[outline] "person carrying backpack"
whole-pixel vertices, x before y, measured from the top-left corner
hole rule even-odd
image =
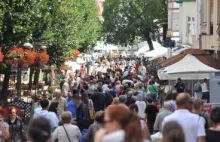
[[[194,97],[196,98],[200,98],[201,100],[202,94],[202,86],[199,80],[194,86]]]
[[[193,99],[192,112],[193,113],[198,115],[199,116],[198,121],[202,121],[204,124],[204,128],[207,129],[209,128],[209,124],[208,119],[209,118],[205,117],[205,112],[202,112],[203,108],[203,101],[201,99],[197,98],[195,99]]]
[[[185,85],[182,81],[180,77],[179,79],[178,77],[177,82],[174,87],[176,88],[177,93],[181,93],[185,91]]]

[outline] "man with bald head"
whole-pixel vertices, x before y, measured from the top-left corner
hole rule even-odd
[[[186,142],[205,142],[205,130],[204,125],[202,121],[200,121],[199,116],[190,112],[192,109],[192,101],[191,96],[187,93],[179,93],[176,99],[177,109],[174,113],[166,117],[163,122],[163,126],[168,122],[175,121],[182,127],[185,135],[185,138]]]
[[[55,89],[54,96],[55,96],[52,100],[52,102],[58,102],[58,106],[57,111],[58,111],[58,115],[62,115],[63,112],[67,110],[67,103],[65,98],[63,96],[62,98],[62,93],[60,89]]]

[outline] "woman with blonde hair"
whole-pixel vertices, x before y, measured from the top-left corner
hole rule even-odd
[[[96,111],[95,118],[95,123],[90,126],[85,136],[85,142],[94,142],[95,135],[97,131],[101,128],[103,128],[104,120],[104,111],[98,111],[97,113]]]
[[[116,105],[120,104],[119,99],[119,97],[115,97],[113,100],[112,105]]]

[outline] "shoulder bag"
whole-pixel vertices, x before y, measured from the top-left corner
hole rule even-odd
[[[69,142],[71,142],[71,141],[67,132],[63,124],[63,127],[68,138]]]

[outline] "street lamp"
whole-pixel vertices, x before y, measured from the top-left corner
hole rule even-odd
[[[43,45],[39,48],[46,50],[44,49],[47,49],[47,46]]]
[[[33,47],[33,45],[31,43],[27,42],[25,43],[24,43],[23,47],[24,45],[24,47],[32,49]]]

